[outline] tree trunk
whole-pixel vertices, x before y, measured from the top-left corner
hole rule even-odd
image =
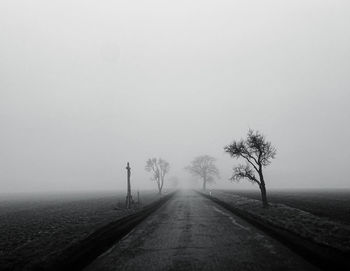
[[[269,204],[268,204],[266,188],[263,175],[262,171],[262,167],[260,165],[259,175],[260,181],[260,185],[259,185],[261,193],[263,208],[268,208]]]
[[[159,178],[157,182],[159,193],[158,191],[159,195],[161,195],[162,189],[162,187],[160,183],[160,179]]]
[[[164,177],[163,179],[162,177],[161,182],[159,189],[159,194],[163,193],[162,192],[164,181]]]
[[[203,186],[202,188],[205,192],[206,188],[206,180],[203,180]]]
[[[267,196],[265,184],[261,184],[260,187],[261,194],[263,207],[266,208],[269,206],[267,198]]]

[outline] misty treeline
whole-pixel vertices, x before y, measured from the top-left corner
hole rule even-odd
[[[261,132],[249,129],[245,139],[235,140],[230,144],[224,147],[225,152],[229,154],[233,158],[244,160],[244,164],[241,163],[233,167],[233,173],[230,179],[231,181],[238,182],[245,179],[254,184],[257,184],[260,189],[263,207],[268,207],[268,203],[265,180],[264,178],[263,169],[271,163],[271,160],[275,158],[276,150]],[[202,189],[206,190],[207,184],[215,182],[215,178],[220,178],[219,170],[215,164],[216,160],[215,158],[209,155],[202,155],[193,159],[185,169],[195,177],[201,179],[202,183]],[[159,194],[161,194],[164,185],[165,175],[169,172],[170,166],[168,162],[161,158],[151,158],[146,161],[145,170],[152,173],[152,179],[156,182]]]

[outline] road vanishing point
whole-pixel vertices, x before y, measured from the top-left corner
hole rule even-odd
[[[255,270],[299,270],[319,270],[278,241],[263,232],[210,200],[193,191],[180,191],[158,210],[137,226],[120,241],[86,267],[85,271],[100,270],[124,270],[132,271],[145,270],[149,271],[158,270]]]

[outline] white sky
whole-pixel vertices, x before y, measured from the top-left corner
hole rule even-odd
[[[348,171],[350,158],[350,89],[350,2],[337,0],[308,0],[176,1],[120,1],[52,0],[32,1],[0,0],[0,192],[102,189],[125,189],[125,166],[128,160],[132,165],[133,188],[156,188],[143,168],[148,157],[163,157],[170,162],[172,168],[169,176],[177,175],[185,183],[190,177],[183,169],[196,155],[207,154],[217,157],[222,179],[217,181],[217,187],[240,188],[252,188],[250,184],[233,184],[228,181],[232,166],[239,162],[230,158],[223,150],[224,146],[244,136],[249,128],[257,129],[263,132],[279,151],[276,158],[266,172],[268,188],[350,188]]]

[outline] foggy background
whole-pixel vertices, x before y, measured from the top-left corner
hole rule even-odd
[[[130,162],[132,169],[132,189],[157,188],[144,168],[146,159],[159,156],[170,162],[171,170],[168,176],[177,176],[185,183],[192,178],[183,169],[196,155],[207,154],[216,157],[221,179],[217,181],[216,187],[231,188],[258,188],[245,181],[240,185],[228,182],[233,166],[239,162],[223,152],[224,146],[245,136],[249,128],[257,129],[264,133],[277,149],[277,157],[266,171],[267,188],[350,188],[348,173],[350,150],[349,102],[350,70],[350,1],[303,0],[283,1],[278,0],[206,1],[137,1],[133,0],[117,1],[49,1],[1,0],[0,6],[0,192],[59,191],[126,189],[126,161]]]

